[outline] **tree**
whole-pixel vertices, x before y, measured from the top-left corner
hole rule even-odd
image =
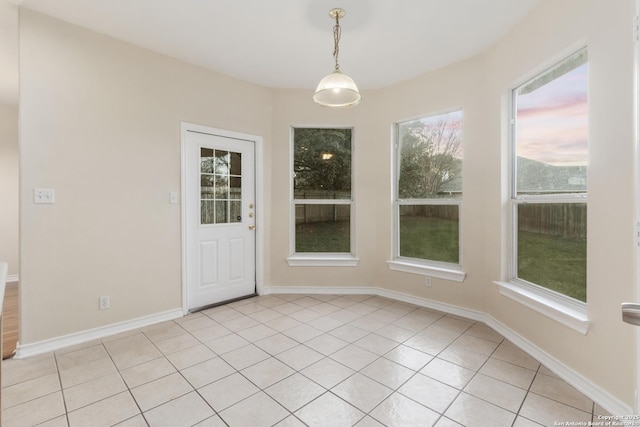
[[[294,132],[294,188],[297,198],[308,198],[304,192],[314,192],[313,198],[350,198],[351,186],[351,129],[315,128],[296,128]]]
[[[402,124],[400,128],[400,156],[399,197],[408,199],[429,198],[436,197],[443,189],[445,185],[460,180],[462,171],[461,157],[462,151],[462,126],[461,121],[450,117],[441,116],[439,120],[426,122],[421,120],[417,120]]]

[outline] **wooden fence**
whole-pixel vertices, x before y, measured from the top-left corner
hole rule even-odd
[[[351,199],[351,191],[318,190],[306,190],[294,189],[294,199],[300,200],[304,199],[309,200],[324,200],[331,199],[340,200]]]
[[[459,219],[459,205],[400,205],[400,216],[421,216],[431,218],[437,218],[455,220]]]
[[[574,239],[586,239],[587,235],[587,207],[585,203],[571,203],[569,204],[522,204],[518,205],[518,227],[519,231],[523,231],[546,235],[556,236]]]
[[[587,209],[584,203],[557,204],[553,203],[546,204],[518,204],[518,230],[528,232],[574,239],[587,239]],[[344,221],[350,219],[350,205],[328,204],[296,204],[296,224],[332,221]],[[417,216],[429,218],[438,218],[459,221],[459,205],[400,205],[400,216]]]
[[[295,210],[296,220],[296,224],[309,223],[346,221],[350,220],[350,205],[336,204],[296,204]],[[321,190],[300,190],[296,189],[294,193],[294,198],[300,200],[350,200],[351,196],[350,192],[331,191]]]
[[[309,223],[326,222],[331,221],[335,222],[342,221],[350,221],[350,205],[343,205],[333,204],[329,205],[321,204],[296,204],[296,224]]]
[[[574,239],[586,239],[587,233],[587,209],[585,203],[555,204],[549,203],[545,204],[518,204],[518,229],[522,231]],[[400,210],[400,215],[414,216],[455,220],[459,220],[459,210],[457,205],[401,205]]]

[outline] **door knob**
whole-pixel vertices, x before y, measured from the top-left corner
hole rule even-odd
[[[624,322],[634,325],[640,326],[640,304],[632,303],[622,303],[622,318]]]
[[[253,230],[255,229],[255,225],[253,224],[252,224],[248,226],[249,230]]]

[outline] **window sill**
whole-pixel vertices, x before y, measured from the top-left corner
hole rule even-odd
[[[530,287],[507,282],[494,281],[498,288],[501,294],[530,308],[584,335],[588,332],[591,323],[587,316],[586,307],[581,307],[577,304],[572,304],[555,299],[543,292],[538,291]]]
[[[424,264],[407,261],[393,260],[387,262],[391,270],[399,271],[431,277],[460,282],[464,281],[466,274],[461,268],[453,265],[444,265],[440,266],[428,264]]]
[[[360,259],[350,254],[333,254],[329,255],[321,254],[304,254],[306,255],[297,254],[287,258],[288,265],[297,267],[302,266],[339,267],[350,267],[357,266]]]

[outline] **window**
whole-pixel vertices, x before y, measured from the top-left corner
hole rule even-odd
[[[201,191],[201,224],[210,224],[233,223],[241,222],[241,170],[242,154],[202,147],[200,153],[201,169],[200,173]]]
[[[565,303],[586,302],[587,176],[588,154],[588,110],[587,105],[588,73],[587,50],[583,49],[513,90],[512,194],[513,232],[512,281],[539,290],[552,299]]]
[[[291,264],[293,258],[309,260],[313,258],[323,260],[340,258],[353,260],[352,218],[353,210],[352,183],[352,128],[293,128],[293,200],[292,205],[295,224],[293,235]]]
[[[394,261],[390,262],[391,268],[409,271],[397,266],[411,265],[410,271],[416,272],[416,266],[426,267],[421,274],[462,281],[464,275],[454,274],[460,271],[460,208],[462,201],[462,133],[463,115],[461,110],[450,112],[399,123],[396,126],[396,172]],[[455,277],[438,274],[442,271],[452,273]]]

